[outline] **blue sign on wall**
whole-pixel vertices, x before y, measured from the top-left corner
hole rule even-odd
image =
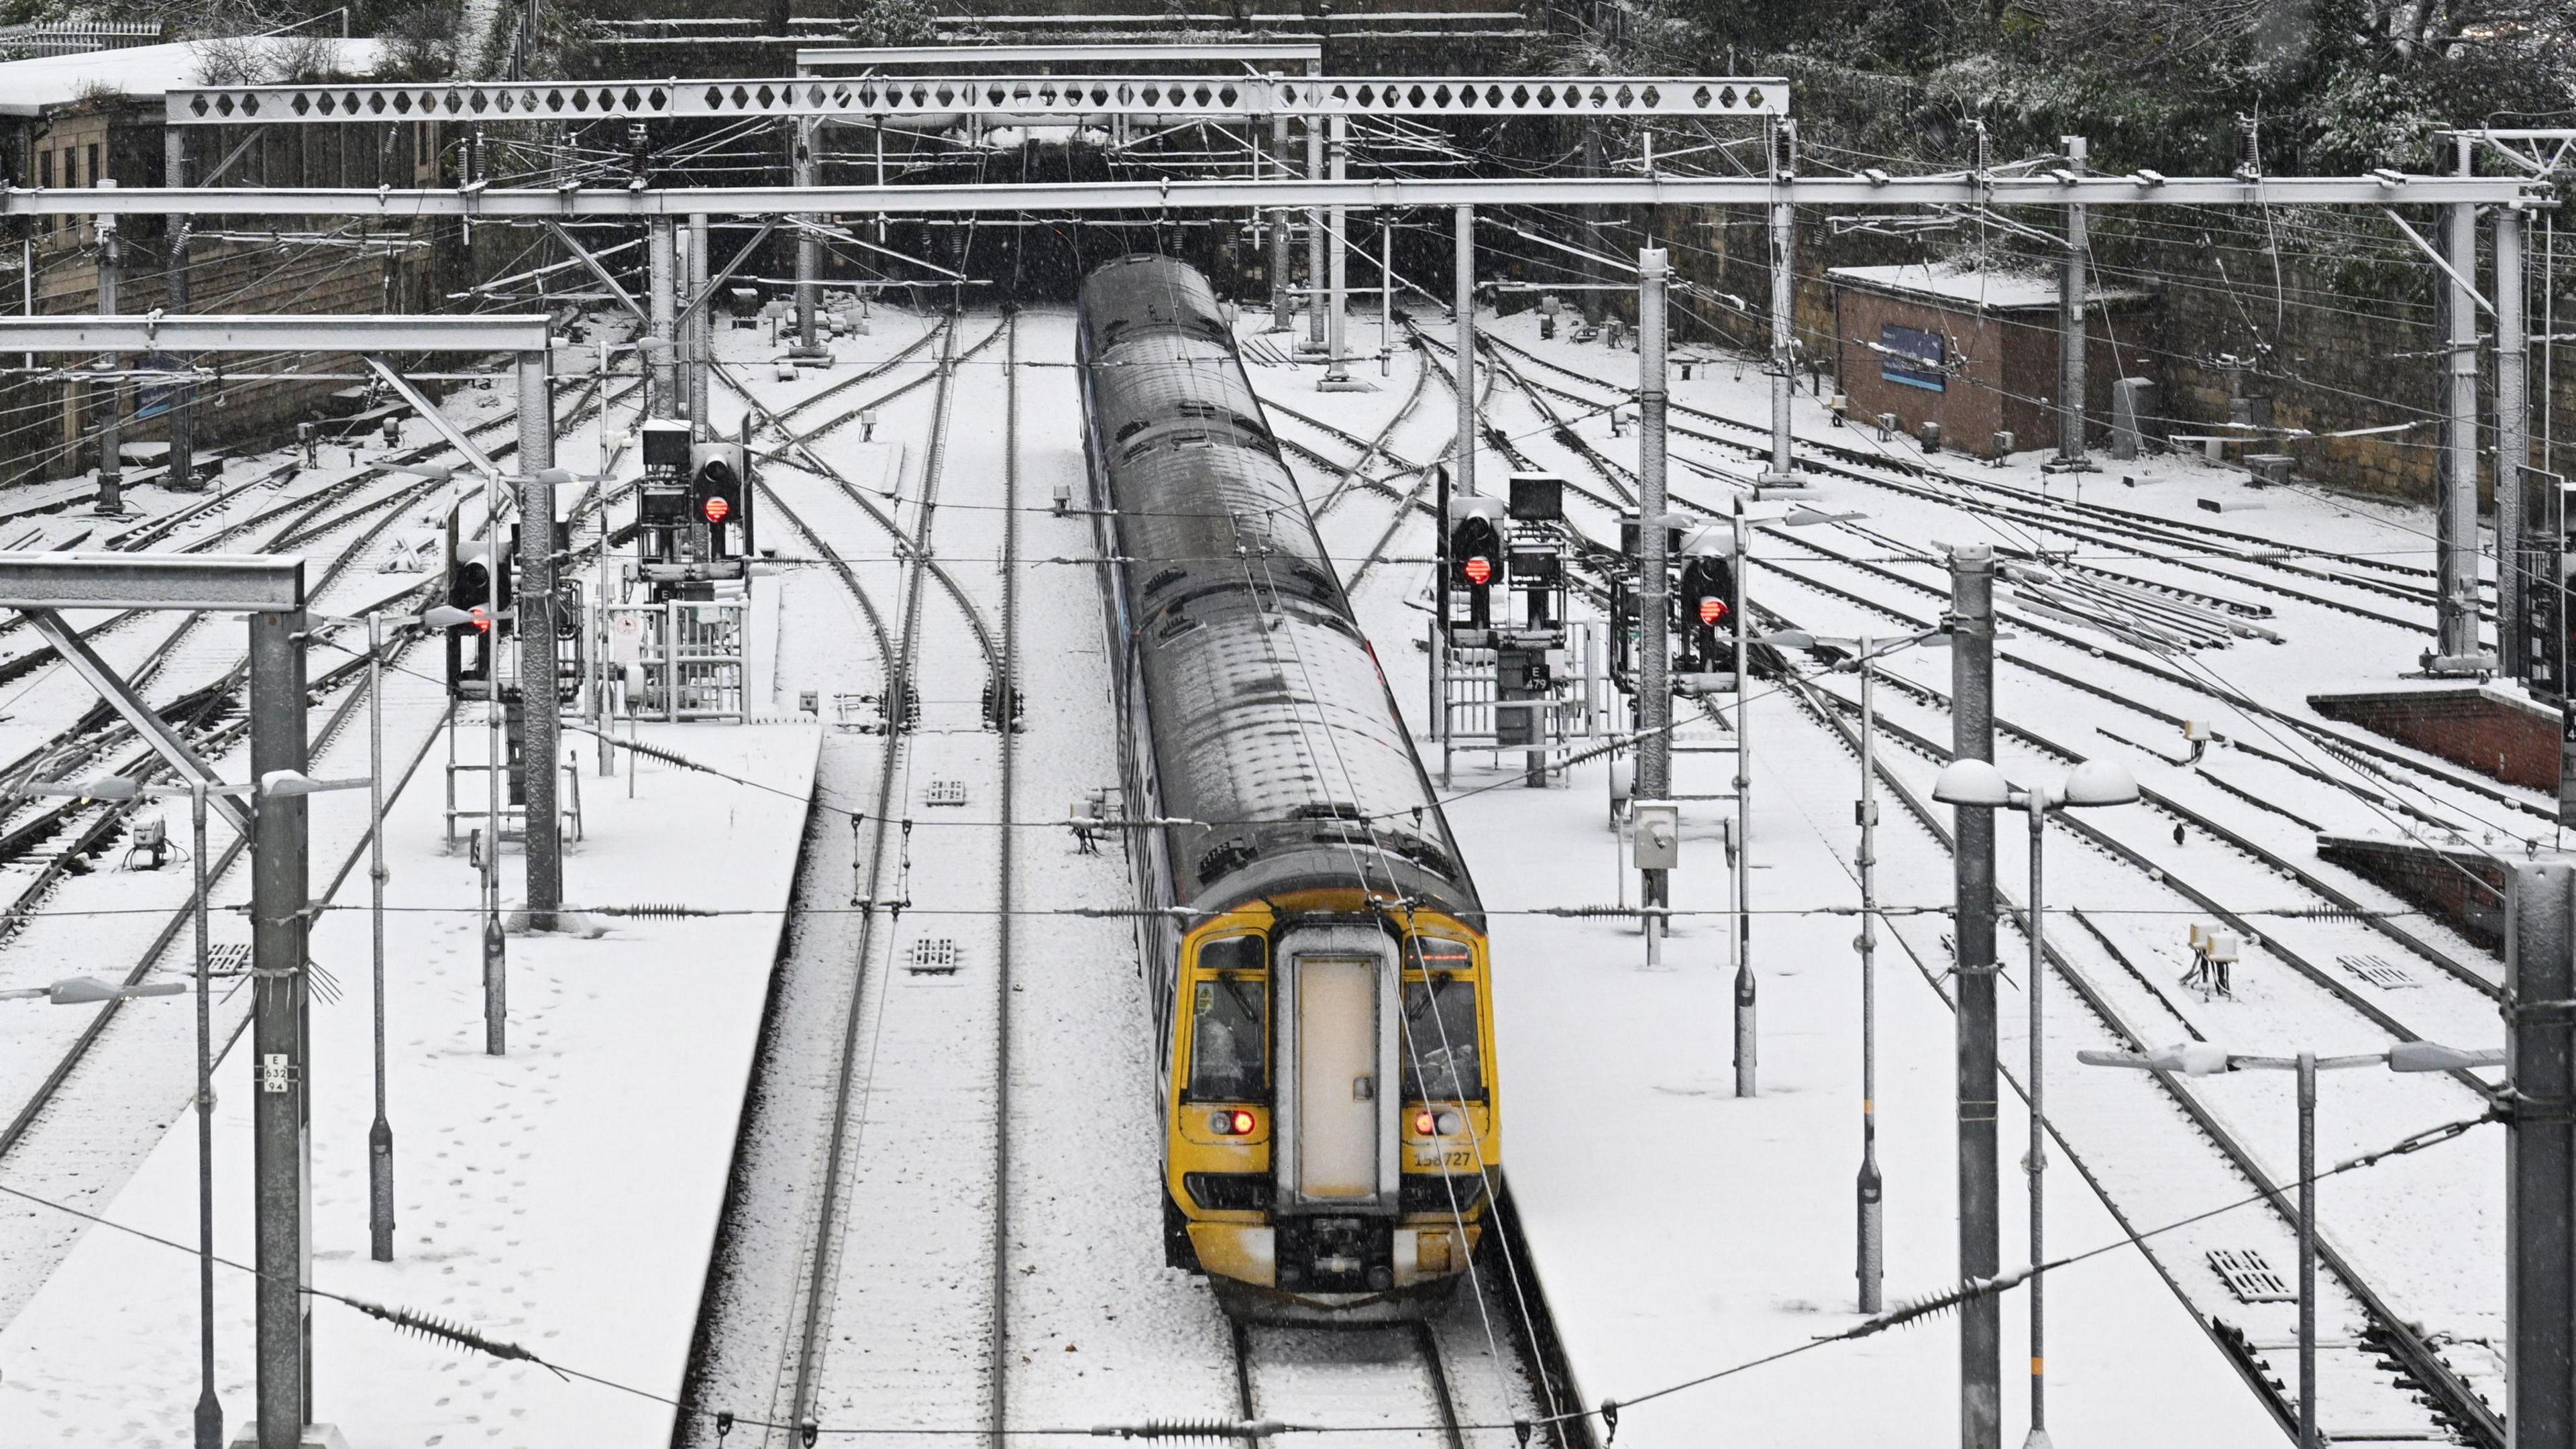
[[[1883,380],[1937,392],[1946,391],[1945,340],[1940,334],[1891,324],[1881,326],[1881,375]]]

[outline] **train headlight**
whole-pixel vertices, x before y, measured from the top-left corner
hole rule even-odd
[[[1257,1124],[1255,1114],[1248,1109],[1227,1109],[1210,1113],[1209,1128],[1214,1134],[1225,1136],[1242,1136],[1252,1134]]]
[[[1415,1112],[1413,1119],[1413,1129],[1416,1135],[1425,1137],[1454,1135],[1463,1129],[1463,1119],[1457,1111],[1443,1109],[1425,1109]]]

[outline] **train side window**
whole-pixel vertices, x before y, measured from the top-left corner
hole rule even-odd
[[[1483,1101],[1485,1096],[1478,1033],[1476,985],[1461,975],[1436,973],[1405,982],[1402,1024],[1403,1094],[1407,1101]]]
[[[1193,984],[1191,1054],[1185,1100],[1196,1102],[1246,1102],[1266,1098],[1267,994],[1262,937],[1245,936],[1204,943],[1197,960],[1206,973]]]

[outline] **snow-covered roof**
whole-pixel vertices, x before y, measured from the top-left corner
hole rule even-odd
[[[202,85],[210,55],[204,42],[172,43],[0,62],[0,116],[35,116],[101,93],[120,94],[137,99],[156,99],[172,90]],[[220,43],[227,47],[258,45],[283,55],[318,46],[330,57],[329,68],[343,75],[366,76],[378,65],[382,45],[375,39],[320,39],[281,36]]]
[[[2059,303],[2059,278],[2053,273],[2004,271],[1951,262],[1831,268],[1827,273],[1832,280],[1887,292],[1996,311],[2054,309]],[[2094,287],[2088,291],[2088,304],[2145,300],[2143,291]]]

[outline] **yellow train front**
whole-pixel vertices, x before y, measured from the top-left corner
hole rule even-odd
[[[1141,902],[1139,936],[1159,1033],[1165,1243],[1170,1262],[1209,1276],[1230,1313],[1303,1322],[1376,1322],[1436,1310],[1468,1267],[1500,1168],[1488,953],[1482,909],[1399,713],[1242,370],[1226,320],[1202,276],[1170,259],[1129,256],[1094,271],[1081,290],[1079,333],[1086,418],[1120,711],[1125,818],[1152,824],[1126,831]]]

